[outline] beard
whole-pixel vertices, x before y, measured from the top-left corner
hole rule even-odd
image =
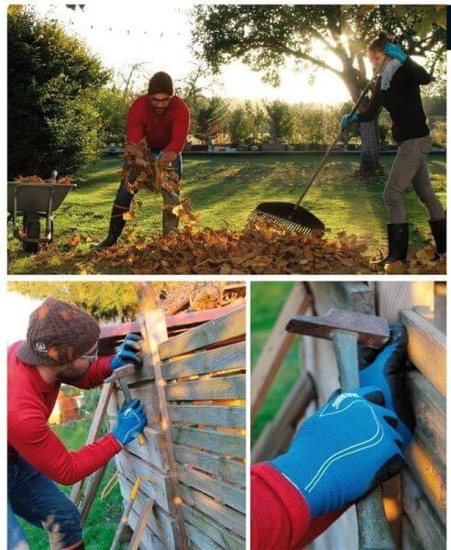
[[[89,368],[89,364],[88,367],[82,370],[71,367],[64,371],[59,372],[55,375],[58,382],[65,383],[75,382],[81,379]]]

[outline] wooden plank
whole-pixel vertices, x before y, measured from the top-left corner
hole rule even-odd
[[[251,374],[251,423],[254,420],[261,406],[264,401],[281,365],[283,360],[293,341],[295,334],[286,332],[285,327],[293,315],[305,313],[311,304],[311,297],[307,292],[305,286],[301,283],[295,283],[282,309],[276,322]]]
[[[245,515],[215,500],[202,492],[181,484],[180,487],[180,492],[185,503],[199,510],[216,521],[221,525],[229,529],[241,537],[246,537],[246,526]]]
[[[158,348],[160,360],[163,360],[192,351],[205,348],[213,344],[240,337],[245,335],[246,321],[246,314],[245,307],[241,306],[240,308],[199,326],[189,330],[160,344]]]
[[[146,461],[163,472],[168,472],[169,466],[167,459],[167,456],[164,452],[162,439],[161,438],[159,432],[151,428],[144,428],[144,433],[146,440],[146,445],[140,445],[137,438],[134,440],[127,444],[127,451],[132,454]],[[112,421],[112,425],[116,424],[116,418],[110,417]]]
[[[446,396],[446,336],[441,332],[432,324],[416,313],[410,310],[401,310],[400,315],[400,321],[406,326],[408,337],[408,344],[407,349],[409,358],[418,370],[420,370],[425,377],[442,395]]]
[[[168,384],[165,388],[166,397],[169,401],[174,400],[180,401],[197,400],[243,399],[246,397],[246,378],[245,374],[207,379],[192,380],[193,381]]]
[[[152,515],[148,523],[148,527],[164,544],[168,548],[175,549],[177,546],[176,520],[155,503]],[[139,515],[140,515],[148,498],[152,498],[146,491],[146,486],[142,486],[139,490],[132,509]],[[119,481],[122,495],[125,500],[128,498],[133,486],[129,479],[119,473]]]
[[[273,420],[267,423],[262,433],[252,448],[252,462],[258,462],[274,458],[285,451],[286,447],[295,431],[296,426],[299,420],[304,414],[308,405],[316,396],[311,376],[306,373],[300,377],[289,394],[286,398]],[[280,436],[285,432],[290,435],[284,438]]]
[[[245,428],[246,423],[245,412],[245,407],[233,406],[205,405],[169,405],[168,408],[170,418],[173,423],[198,424],[210,426],[218,426],[234,428]]]
[[[415,307],[421,307],[426,308],[432,311],[434,304],[434,283],[430,281],[379,281],[376,284],[376,291],[377,311],[378,315],[385,318],[391,323],[399,321],[399,312],[403,309],[412,309]]]
[[[238,511],[245,513],[245,489],[220,481],[216,478],[192,468],[179,465],[177,469],[179,480],[186,485],[202,491],[216,500],[233,508]]]
[[[424,550],[424,548],[417,536],[411,523],[407,516],[403,514],[401,523],[402,527],[402,535],[401,550]]]
[[[222,548],[226,548],[228,550],[245,550],[245,541],[230,531],[220,526],[214,521],[204,514],[192,507],[185,504],[183,504],[183,512],[186,520],[200,531],[208,536]]]
[[[415,532],[425,549],[445,550],[446,546],[446,539],[445,528],[431,507],[429,502],[411,474],[405,469],[402,474],[403,484],[403,504],[405,512],[408,516],[413,526]]]
[[[245,479],[245,467],[244,463],[229,459],[219,455],[209,453],[192,448],[176,444],[175,448],[176,458],[179,463],[193,465],[197,468],[214,475],[224,481],[228,481],[240,485],[244,486],[246,482]]]
[[[113,392],[113,384],[107,382],[102,388],[101,394],[91,423],[87,439],[85,445],[89,445],[95,441],[99,435],[102,425],[106,415],[109,402]],[[70,499],[73,503],[77,504],[80,498],[84,483],[86,478],[83,479],[75,483],[72,487],[70,495]]]
[[[236,369],[240,369],[244,370],[246,367],[246,346],[244,341],[226,346],[210,350],[198,352],[186,358],[170,360],[162,364],[162,375],[165,380],[170,380],[176,378],[180,378],[192,375],[199,375],[217,371]]]
[[[167,513],[174,513],[174,493],[170,481],[169,476],[164,474],[140,458],[133,455],[124,449],[116,457],[116,464],[119,471],[121,473],[133,483],[134,483],[137,477],[150,477],[155,483],[150,483],[146,481],[141,482],[141,486],[146,493],[158,503]]]
[[[444,525],[446,522],[446,471],[441,471],[437,465],[432,460],[430,456],[422,445],[414,438],[412,442],[406,450],[406,461],[410,471],[433,507]]]
[[[439,331],[445,334],[447,333],[447,283],[443,281],[439,282],[434,282],[434,324]]]
[[[128,550],[138,550],[146,528],[148,522],[152,513],[154,503],[154,499],[147,499],[145,507],[142,511],[138,521],[135,527],[132,538],[128,547]],[[153,549],[153,545],[151,548]]]
[[[154,382],[149,382],[134,386],[134,385],[129,387],[132,398],[137,398],[144,404],[148,420],[147,426],[156,429],[160,429],[161,425],[161,415],[159,405],[157,390]]]
[[[80,507],[80,523],[82,527],[87,519],[96,495],[99,487],[104,475],[108,465],[108,462],[98,470],[91,476],[89,480],[87,489]]]
[[[181,426],[172,426],[172,432],[173,442],[180,445],[190,445],[194,446],[221,454],[239,458],[245,458],[246,452],[245,437],[241,435],[225,433],[220,431],[206,430],[194,428],[189,428]]]
[[[180,535],[181,546],[183,550],[188,549],[188,541],[185,529],[185,524],[181,507],[182,502],[178,490],[179,485],[177,475],[175,452],[171,437],[171,427],[164,387],[165,383],[162,376],[159,348],[168,338],[164,312],[158,308],[154,291],[151,283],[136,283],[135,287],[137,291],[141,314],[140,321],[142,327],[141,331],[145,338],[142,349],[147,353],[154,368],[156,383],[162,421],[161,426],[161,433],[165,440],[168,460],[171,489],[173,496],[172,504],[175,509]]]
[[[143,537],[140,544],[140,550],[178,550],[177,546],[172,548],[167,546],[161,541],[158,538],[147,526],[143,533]],[[129,518],[129,524],[133,531],[137,527],[139,520],[139,516],[132,508]]]
[[[223,550],[221,546],[220,546],[209,537],[202,532],[193,525],[187,522],[186,527],[187,533],[189,538],[195,545],[203,550]],[[190,543],[190,548],[192,546]]]
[[[435,463],[441,464],[444,470],[446,463],[446,398],[442,395],[425,379],[421,373],[415,370],[407,373],[406,378],[406,386],[414,409],[416,421],[415,436],[425,448]]]

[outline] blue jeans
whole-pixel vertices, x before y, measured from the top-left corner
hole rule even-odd
[[[29,465],[26,461],[19,457],[16,463],[8,463],[8,515],[7,519],[8,541],[8,550],[14,550],[27,544],[25,536],[17,520],[16,515],[34,525],[51,533],[52,548],[67,548],[82,540],[82,529],[80,523],[80,516],[77,508],[63,492],[58,489],[55,483]]]

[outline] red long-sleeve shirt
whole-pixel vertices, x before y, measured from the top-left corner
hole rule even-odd
[[[189,130],[190,120],[190,112],[188,107],[184,101],[178,96],[172,96],[167,109],[163,114],[157,114],[152,107],[148,93],[137,98],[129,108],[126,125],[127,141],[137,143],[145,137],[149,147],[162,149],[165,152],[174,152],[178,154],[183,150]]]
[[[65,485],[70,485],[93,473],[122,449],[121,445],[112,434],[105,435],[92,444],[87,445],[75,452],[69,452],[49,426],[47,422],[55,404],[61,383],[49,384],[43,379],[35,366],[26,364],[18,359],[16,352],[22,342],[17,342],[8,348],[7,360],[8,364],[8,455],[10,459],[18,454],[37,470],[55,481]],[[94,362],[82,378],[71,385],[84,389],[93,388],[100,385],[111,373],[109,366],[111,357],[101,357]]]
[[[336,511],[317,518],[311,519],[308,506],[301,494],[287,479],[268,463],[259,463],[252,466],[251,471],[251,550],[299,550],[306,546],[332,524],[346,509]]]

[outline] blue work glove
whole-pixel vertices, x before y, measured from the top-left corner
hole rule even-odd
[[[343,116],[340,123],[341,129],[345,129],[351,124],[359,121],[359,117],[358,113],[354,113],[352,114],[348,114]]]
[[[116,354],[112,359],[109,365],[112,371],[131,363],[138,367],[142,367],[142,358],[138,354],[141,350],[141,346],[140,342],[143,338],[139,335],[134,333],[130,333],[119,347]]]
[[[305,421],[294,438],[288,451],[270,462],[281,473],[299,490],[308,505],[312,518],[337,510],[360,499],[372,490],[375,486],[397,474],[404,465],[403,444],[397,429],[399,422],[395,414],[383,406],[383,394],[378,388],[370,386],[336,396]]]
[[[144,405],[137,399],[133,399],[129,404],[124,403],[118,414],[117,424],[112,433],[122,446],[126,445],[131,441],[139,436],[142,432],[147,423],[147,417],[144,409]]]
[[[398,59],[402,64],[406,61],[408,56],[398,44],[391,43],[387,43],[384,48],[384,53],[389,56],[393,58]]]
[[[410,443],[415,425],[415,419],[413,409],[405,388],[405,375],[408,365],[406,348],[407,342],[406,329],[402,324],[390,324],[390,338],[386,345],[380,350],[364,348],[359,348],[359,377],[361,386],[375,385],[384,393],[385,406],[394,412],[400,420],[397,430],[402,437],[405,447]]]

